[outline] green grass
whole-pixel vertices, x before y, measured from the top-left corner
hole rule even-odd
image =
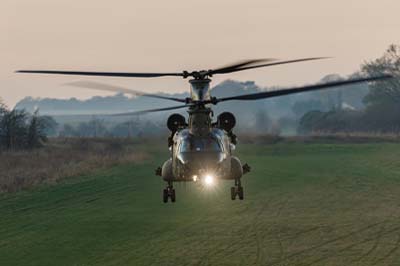
[[[161,164],[168,154],[160,146],[146,147],[153,156],[151,160],[141,164],[119,166],[88,176],[73,178],[54,186],[43,186],[32,190],[1,196],[0,201],[0,265],[252,265],[400,265],[400,144],[379,143],[373,144],[318,144],[283,143],[271,145],[243,145],[238,147],[238,156],[252,166],[253,171],[244,178],[245,201],[231,201],[229,193],[230,181],[222,182],[213,190],[204,190],[194,184],[176,185],[178,202],[165,204],[161,202],[161,191],[164,185],[160,178],[153,175],[155,166]]]

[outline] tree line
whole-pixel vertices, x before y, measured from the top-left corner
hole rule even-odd
[[[167,130],[163,123],[162,125],[152,122],[154,121],[139,121],[131,120],[119,123],[115,123],[107,122],[102,119],[98,118],[93,118],[86,122],[81,122],[77,124],[73,125],[69,124],[65,124],[58,130],[58,135],[64,137],[130,137],[153,136],[165,133],[166,129]]]
[[[43,145],[47,140],[47,136],[55,126],[56,122],[50,116],[39,116],[38,111],[35,111],[32,115],[23,110],[14,109],[10,109],[0,100],[0,150],[8,150],[31,149],[43,146]]]
[[[394,133],[400,133],[400,45],[391,45],[381,57],[375,60],[366,63],[362,65],[360,74],[371,76],[378,76],[386,74],[390,74],[394,78],[371,83],[369,87],[369,91],[363,99],[364,108],[360,110],[352,110],[343,108],[339,106],[326,111],[311,110],[302,116],[299,123],[298,132],[302,134],[306,134],[316,132],[323,133],[352,132]]]

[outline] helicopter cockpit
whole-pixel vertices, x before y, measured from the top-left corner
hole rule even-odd
[[[209,166],[220,163],[226,157],[224,153],[225,149],[222,140],[215,135],[210,134],[210,136],[204,137],[195,136],[190,134],[185,134],[180,137],[175,148],[176,148],[176,154],[178,159],[181,163],[186,165],[191,164],[195,164],[199,167]]]
[[[190,136],[189,137],[183,138],[181,141],[179,148],[179,152],[183,153],[188,152],[222,152],[222,148],[221,145],[222,145],[217,139],[211,138],[201,138]]]

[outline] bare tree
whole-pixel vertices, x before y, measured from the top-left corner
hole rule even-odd
[[[2,116],[8,109],[8,108],[2,99],[1,97],[0,100],[0,116]]]
[[[46,120],[39,116],[38,114],[38,110],[36,110],[30,119],[29,123],[27,126],[27,131],[26,142],[27,148],[31,149],[43,146],[43,143],[47,141],[46,128]]]
[[[370,85],[370,92],[364,99],[365,103],[374,105],[377,104],[387,104],[396,103],[400,102],[400,45],[391,45],[386,51],[383,56],[373,61],[365,63],[362,67],[362,72],[370,76],[376,76],[385,74],[389,74],[393,76],[393,79],[388,79],[383,81],[375,82]]]
[[[5,150],[11,150],[41,147],[47,139],[46,132],[51,124],[48,117],[40,117],[37,110],[32,116],[23,110],[13,109],[11,110],[0,100],[0,149]]]
[[[16,109],[10,110],[4,109],[2,114],[0,118],[0,147],[7,149],[15,149],[24,148],[26,145],[26,138],[27,130],[26,126],[27,114],[24,110],[14,110]]]

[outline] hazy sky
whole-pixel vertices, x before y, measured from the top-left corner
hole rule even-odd
[[[349,74],[357,69],[362,62],[381,56],[389,44],[395,43],[400,44],[400,0],[240,0],[204,0],[200,1],[182,0],[155,1],[121,0],[106,1],[98,0],[0,0],[0,96],[11,106],[25,96],[64,98],[68,97],[86,98],[92,95],[104,95],[100,92],[62,86],[66,82],[81,80],[91,80],[122,85],[128,88],[153,92],[160,91],[183,91],[189,88],[185,80],[171,77],[154,79],[91,78],[14,74],[16,69],[53,69],[107,71],[176,71],[198,69],[207,69],[242,59],[269,58],[290,59],[313,56],[333,56],[335,59],[302,63],[243,72],[214,78],[215,84],[227,78],[241,80],[253,80],[260,85],[289,85],[311,83],[329,73]]]

